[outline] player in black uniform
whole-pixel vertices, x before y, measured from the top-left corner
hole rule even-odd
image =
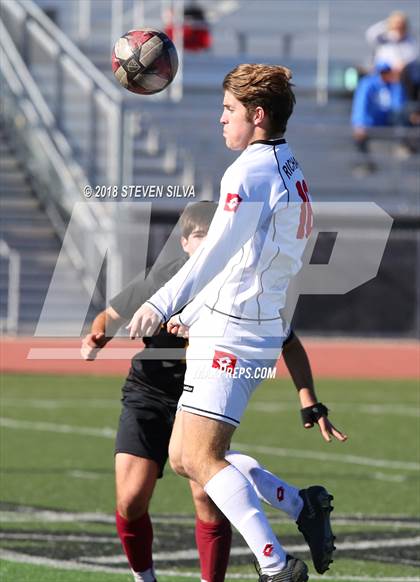
[[[187,340],[169,334],[163,327],[158,335],[143,339],[149,359],[141,358],[141,352],[133,358],[123,389],[122,410],[115,446],[116,494],[117,505],[116,516],[117,530],[136,582],[155,582],[152,554],[153,529],[148,512],[148,507],[157,479],[161,477],[168,455],[168,447],[178,401],[183,389],[185,366],[182,356],[172,360],[171,355],[165,354],[165,349],[184,351]],[[152,272],[146,280],[135,280],[110,302],[110,306],[95,318],[91,332],[83,339],[82,356],[86,359],[94,359],[97,353],[131,317],[139,305],[178,271],[186,259],[182,258]],[[206,582],[223,582],[230,552],[231,530],[229,522],[197,484],[190,482],[196,511],[196,540],[200,558],[202,580]],[[308,358],[298,338],[292,332],[283,348],[284,359],[299,393],[302,409],[309,408],[316,401]],[[188,206],[181,217],[182,247],[189,256],[193,253],[205,237],[216,207],[213,203],[202,202]],[[259,470],[264,480],[264,491],[261,498],[296,518],[293,502],[279,498],[278,491],[284,483],[264,469],[254,459],[232,452],[231,464],[237,461],[250,481]],[[343,435],[332,426],[325,414],[319,418],[311,417],[307,409],[306,428],[317,422],[325,439],[330,440],[331,436],[342,439]],[[268,491],[275,491],[274,499],[270,500]],[[158,358],[150,359],[155,354]]]

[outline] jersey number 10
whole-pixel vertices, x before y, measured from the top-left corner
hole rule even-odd
[[[313,213],[311,205],[309,200],[308,189],[305,180],[296,182],[296,188],[300,197],[302,201],[300,212],[300,217],[299,224],[296,237],[299,239],[308,238],[312,232],[313,224]]]

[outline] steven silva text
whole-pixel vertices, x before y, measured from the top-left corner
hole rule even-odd
[[[105,198],[109,199],[113,198],[130,199],[140,198],[143,199],[168,198],[195,198],[195,189],[194,185],[128,185],[116,186],[97,185],[93,187],[89,198]]]

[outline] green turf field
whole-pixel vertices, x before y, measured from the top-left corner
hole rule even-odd
[[[5,582],[131,582],[113,526],[113,437],[119,413],[120,378],[103,378],[11,375],[3,377],[1,392],[1,557],[0,581]],[[405,582],[419,580],[420,511],[419,462],[420,408],[418,383],[406,381],[337,381],[318,382],[318,393],[331,409],[331,419],[351,436],[346,444],[324,443],[315,429],[306,431],[301,428],[295,392],[288,381],[268,381],[259,388],[236,435],[234,447],[255,456],[271,470],[300,487],[321,482],[334,493],[334,522],[339,550],[332,568],[324,577],[312,575],[310,580]],[[167,469],[164,479],[159,483],[151,511],[155,527],[155,553],[160,582],[199,579],[198,563],[194,551],[192,505],[185,482]],[[256,580],[251,558],[239,536],[235,535],[228,579]],[[303,541],[295,526],[278,513],[269,510],[273,525],[284,545],[303,558],[308,558]]]

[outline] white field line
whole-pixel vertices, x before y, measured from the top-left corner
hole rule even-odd
[[[102,544],[103,543],[115,543],[118,547],[120,542],[116,536],[90,536],[88,535],[80,536],[68,534],[36,533],[13,533],[1,532],[0,539],[22,540],[23,541],[29,540],[50,542],[55,541],[66,542]],[[415,547],[420,545],[420,536],[416,537],[354,541],[344,542],[336,544],[338,551],[353,550],[362,550],[386,548],[409,547]],[[193,560],[198,559],[198,551],[194,548],[193,549],[165,552],[158,552],[154,553],[154,561],[164,561]],[[95,564],[117,564],[124,563],[125,559],[121,554],[117,556],[85,557],[80,558],[80,561]],[[289,553],[302,552],[307,552],[309,547],[305,544],[296,544],[292,545],[286,545],[285,548]],[[231,550],[231,556],[242,556],[251,555],[249,548],[245,547],[233,547]]]
[[[383,468],[390,469],[397,469],[409,471],[420,471],[420,463],[395,461],[350,455],[326,453],[296,449],[289,449],[274,447],[253,445],[241,443],[233,443],[233,448],[242,452],[246,451],[281,457],[298,458],[324,461]],[[115,430],[107,427],[101,428],[82,427],[44,422],[37,422],[18,420],[2,417],[0,419],[0,427],[22,430],[32,430],[70,434],[77,434],[85,436],[91,436],[109,438],[115,438]]]
[[[102,513],[83,513],[61,512],[57,512],[50,510],[35,511],[31,510],[22,509],[18,511],[0,511],[0,523],[75,523],[96,523],[115,524],[115,516]]]
[[[1,399],[2,406],[21,407],[30,407],[44,409],[77,408],[117,408],[120,404],[118,399],[41,399],[6,398]],[[420,409],[414,406],[410,406],[392,403],[386,404],[364,404],[348,402],[328,402],[329,408],[335,412],[354,412],[371,415],[396,415],[420,418]],[[259,402],[251,402],[249,406],[250,410],[266,413],[275,413],[293,411],[298,411],[297,403],[287,402],[275,402],[261,401]]]
[[[101,479],[103,478],[101,474],[87,471],[75,470],[69,470],[67,473],[68,476],[72,478],[79,479],[83,479],[94,480]]]
[[[47,510],[38,510],[28,507],[22,507],[15,511],[0,511],[0,522],[5,522],[9,523],[22,522],[61,523],[74,522],[84,523],[83,522],[114,524],[115,520],[115,515],[98,512],[86,512],[82,513]],[[354,525],[361,526],[375,526],[391,528],[399,528],[420,529],[420,520],[412,516],[393,515],[381,516],[358,514],[352,514],[352,517],[333,513],[334,524],[342,526]],[[191,515],[186,514],[184,515],[153,515],[153,523],[195,525],[195,518]],[[275,523],[289,523],[290,519],[281,516],[270,515],[270,522]]]
[[[115,439],[116,431],[112,428],[106,427],[102,428],[82,427],[71,425],[59,424],[44,422],[38,422],[18,420],[2,417],[0,419],[0,427],[22,430],[31,430],[45,432],[52,432],[66,434],[76,434],[85,436],[89,436]]]
[[[397,483],[401,483],[407,480],[407,478],[405,475],[395,474],[385,474],[381,472],[375,472],[370,474],[371,478],[378,480],[392,482]]]
[[[414,405],[410,406],[393,403],[385,404],[367,404],[338,402],[328,402],[329,409],[335,412],[353,412],[362,413],[370,415],[399,415],[420,418],[420,409]],[[274,413],[297,410],[297,405],[293,403],[267,402],[251,402],[248,408],[255,411],[267,413]]]
[[[105,544],[114,543],[120,547],[121,542],[120,541],[116,534],[113,536],[97,536],[65,534],[47,533],[19,533],[2,531],[0,534],[0,539],[7,540],[21,540],[44,541],[48,542],[59,541],[68,543],[71,542],[79,543]]]
[[[393,461],[384,459],[378,459],[344,454],[326,453],[296,449],[289,449],[277,447],[254,445],[243,443],[239,443],[233,442],[232,448],[241,452],[255,452],[268,455],[283,457],[287,457],[334,462],[392,469],[397,469],[411,471],[420,471],[420,463],[414,462]]]
[[[414,547],[420,545],[420,537],[415,538],[376,540],[371,540],[356,542],[354,541],[336,544],[338,551],[358,549],[360,550],[401,547]],[[154,560],[158,561],[177,560],[193,560],[198,559],[198,553],[196,549],[154,553]],[[123,563],[125,559],[124,556],[105,557],[85,557],[81,558],[81,561],[98,564],[116,564]],[[301,552],[308,552],[308,546],[304,544],[284,545],[286,551],[290,553]],[[230,554],[233,556],[251,556],[250,550],[246,547],[232,547]]]
[[[86,513],[68,512],[49,510],[44,510],[40,511],[25,507],[21,508],[17,511],[0,511],[0,523],[7,523],[96,523],[115,524],[115,515],[96,512]],[[350,517],[333,513],[333,519],[334,525],[340,526],[377,527],[383,527],[397,529],[420,529],[420,520],[407,515],[408,521],[404,521],[404,517],[400,515],[392,516],[366,516],[362,514],[357,514]],[[181,524],[194,526],[195,521],[195,517],[188,515],[161,516],[153,516],[153,522],[157,524]],[[290,519],[284,517],[270,514],[269,518],[271,523],[279,524],[290,523]]]
[[[36,399],[12,398],[1,398],[1,403],[3,407],[34,408],[47,409],[76,408],[86,409],[87,408],[109,408],[111,409],[120,407],[120,402],[118,398],[110,399],[42,399],[44,398]]]
[[[0,559],[6,560],[17,563],[23,563],[49,567],[68,570],[103,572],[121,575],[124,571],[119,568],[115,568],[98,565],[84,564],[74,561],[56,560],[31,556],[8,550],[0,550]],[[332,576],[325,575],[321,576],[315,575],[311,575],[312,580],[328,580],[332,582],[346,581],[357,582],[420,582],[420,577],[381,577],[359,576],[336,575]],[[197,579],[198,572],[185,572],[169,570],[161,570],[157,569],[157,574],[163,576],[178,578],[185,577]],[[255,580],[255,574],[243,574],[240,573],[227,575],[227,579],[248,579]]]

